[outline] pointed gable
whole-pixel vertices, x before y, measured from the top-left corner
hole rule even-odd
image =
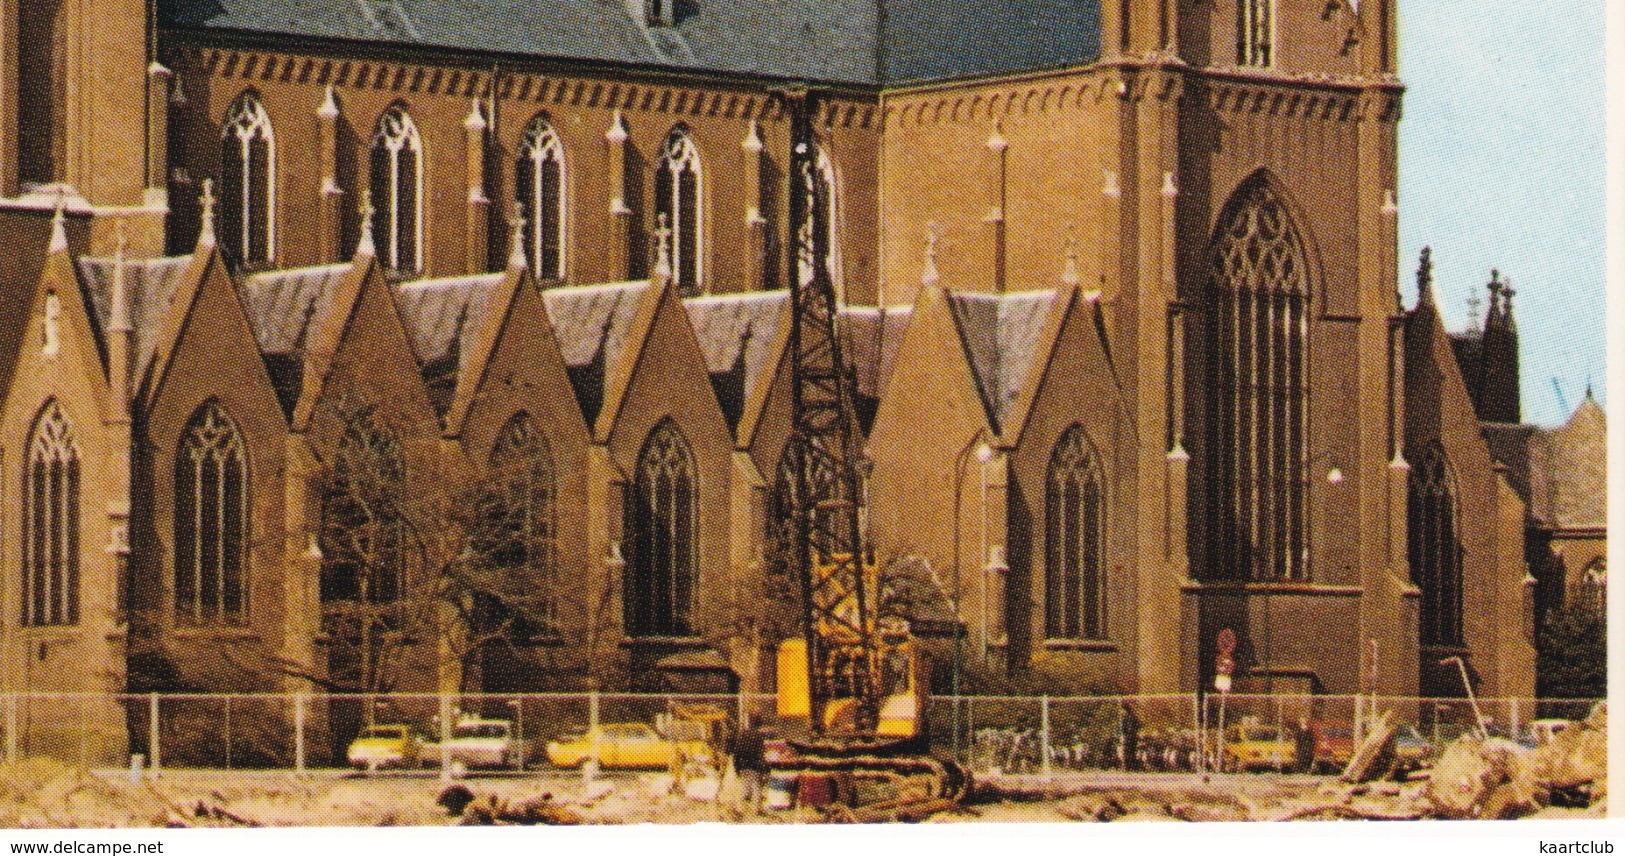
[[[1535,429],[1530,439],[1531,514],[1544,523],[1561,529],[1598,528],[1607,526],[1607,414],[1589,393],[1563,426],[1549,430]]]
[[[133,328],[135,349],[129,364],[129,382],[138,383],[144,377],[160,345],[166,322],[193,261],[191,255],[142,260],[125,260],[124,272],[129,318]],[[84,282],[98,337],[104,340],[112,312],[115,259],[102,257],[87,257],[79,259],[78,268]]]
[[[620,363],[631,338],[639,310],[655,292],[647,280],[621,283],[548,289],[544,294],[548,315],[583,416],[589,425],[595,425],[604,404],[611,370]]]
[[[246,277],[241,288],[243,303],[274,386],[285,411],[290,417],[301,395],[304,381],[304,363],[311,335],[325,323],[334,303],[334,295],[340,280],[353,266],[342,264],[262,273]]]
[[[973,293],[956,293],[948,295],[948,305],[954,317],[963,349],[994,431],[1001,432],[1020,399],[1031,392],[1039,377],[1032,369],[1044,356],[1053,337],[1045,335],[1052,327],[1056,308],[1061,305],[1057,290],[1040,290],[1001,295]]]
[[[881,399],[894,370],[904,337],[914,316],[914,307],[906,305],[887,307],[841,307],[838,318],[843,357],[850,367],[856,382],[853,392],[860,427],[867,434],[872,430]]]
[[[412,339],[420,370],[431,402],[443,419],[453,405],[466,368],[482,356],[474,353],[493,313],[505,312],[508,306],[498,298],[511,274],[495,274],[415,281],[397,286],[395,294],[402,318]]]
[[[684,302],[705,360],[718,401],[730,426],[737,433],[750,404],[760,406],[765,397],[765,386],[775,374],[782,357],[789,324],[790,296],[786,290],[689,298]]]

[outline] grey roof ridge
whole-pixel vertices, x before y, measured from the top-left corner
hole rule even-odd
[[[424,42],[406,43],[326,35],[304,35],[238,28],[185,24],[159,23],[158,30],[172,34],[207,34],[211,43],[235,41],[237,46],[256,47],[296,43],[303,52],[316,52],[323,48],[336,53],[342,47],[347,55],[369,50],[383,57],[397,57],[403,53],[414,53],[420,57],[455,56],[478,60],[469,66],[490,69],[492,57],[503,58],[515,65],[541,68],[582,70],[624,80],[630,78],[675,78],[689,80],[719,80],[740,83],[789,83],[859,92],[878,93],[889,88],[885,83],[799,75],[787,75],[753,71],[688,67],[673,64],[590,58],[567,57],[499,50],[470,48]],[[916,81],[923,84],[937,81]]]

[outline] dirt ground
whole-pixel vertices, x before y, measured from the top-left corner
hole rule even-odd
[[[86,771],[43,760],[0,767],[0,828],[341,826],[450,825],[460,821],[435,802],[446,784],[431,776],[353,776],[320,772],[302,777],[276,772],[166,771],[158,778],[132,782],[127,774],[115,771]],[[1009,776],[979,782],[976,795],[963,810],[937,813],[926,822],[982,822],[986,823],[1289,820],[1323,820],[1392,815],[1397,819],[1420,798],[1419,784],[1375,783],[1362,789],[1315,776],[1092,773],[1049,778]],[[543,773],[503,778],[471,778],[460,782],[479,798],[517,803],[547,794],[578,821],[591,824],[683,824],[705,822],[786,823],[820,822],[824,817],[812,811],[743,812],[729,804],[672,795],[670,778],[659,774],[615,774],[587,786],[577,774]],[[1587,816],[1584,810],[1548,808],[1535,815],[1542,818]]]

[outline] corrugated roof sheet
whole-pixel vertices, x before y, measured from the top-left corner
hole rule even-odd
[[[1013,72],[1091,62],[1100,55],[1100,0],[1006,0],[979,4],[922,0],[674,0],[676,15],[671,26],[649,26],[640,0],[158,0],[160,27],[415,45],[447,49],[849,84],[884,84]]]
[[[994,428],[1000,431],[1011,407],[1024,391],[1029,372],[1042,342],[1044,329],[1056,304],[1058,292],[1051,290],[1034,290],[1001,295],[966,293],[948,294],[949,305],[954,314],[973,373]]]
[[[130,305],[130,317],[135,339],[135,354],[130,366],[132,379],[141,377],[152,360],[164,322],[178,287],[191,262],[191,256],[182,256],[142,260],[125,260],[125,285]],[[110,258],[82,257],[78,263],[96,320],[96,333],[104,337],[110,318],[114,260]]]

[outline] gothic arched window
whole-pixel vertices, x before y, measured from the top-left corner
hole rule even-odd
[[[842,299],[843,291],[839,265],[837,214],[837,182],[835,169],[826,149],[819,147],[810,182],[808,219],[802,223],[798,237],[799,256],[798,265],[801,285],[811,284],[814,276],[812,235],[817,234],[823,243],[825,267],[836,293],[838,301]]]
[[[1106,635],[1106,586],[1104,558],[1105,510],[1103,483],[1098,457],[1081,426],[1072,426],[1056,443],[1048,468],[1046,492],[1046,635],[1053,639],[1104,639]]]
[[[1607,582],[1606,557],[1599,557],[1588,564],[1577,581],[1572,592],[1572,603],[1576,608],[1598,615],[1607,615]]]
[[[402,595],[405,567],[405,521],[401,505],[405,488],[405,465],[399,443],[391,432],[375,423],[369,414],[351,420],[340,443],[324,489],[319,544],[323,560],[321,575],[321,598],[324,602],[351,601],[378,604],[394,603]]]
[[[257,93],[249,90],[238,97],[227,112],[222,130],[219,230],[222,246],[228,256],[247,266],[261,266],[270,263],[275,251],[275,226],[274,222],[276,167],[275,139],[270,119]]]
[[[1306,247],[1285,205],[1264,175],[1258,175],[1242,184],[1221,216],[1211,263],[1207,309],[1210,354],[1204,357],[1208,396],[1205,474],[1208,577],[1247,580],[1291,580],[1308,578],[1306,453],[1307,433],[1306,378],[1310,281]]]
[[[668,419],[653,428],[639,455],[628,510],[628,540],[626,602],[626,625],[629,636],[688,636],[693,632],[690,616],[697,574],[697,481],[695,463],[690,447],[678,427]]]
[[[1238,4],[1237,39],[1237,65],[1268,68],[1273,65],[1275,36],[1274,13],[1275,0],[1240,0]]]
[[[247,561],[248,481],[246,452],[240,433],[224,409],[216,401],[208,401],[194,414],[180,438],[176,456],[175,479],[175,590],[177,618],[198,623],[224,623],[242,620],[245,612],[245,569]]]
[[[539,279],[564,279],[564,181],[565,175],[564,152],[559,136],[543,116],[538,116],[531,121],[521,138],[516,166],[516,194],[520,215],[525,221],[524,235],[526,255]]]
[[[1458,646],[1462,644],[1462,548],[1459,536],[1455,486],[1446,454],[1436,443],[1408,456],[1411,464],[1408,480],[1408,556],[1413,580],[1421,592],[1419,615],[1421,643],[1425,645]]]
[[[671,231],[671,262],[673,283],[682,295],[698,293],[703,272],[701,230],[702,193],[701,188],[701,166],[698,152],[685,125],[678,124],[666,139],[656,172],[656,213]]]
[[[389,269],[404,273],[415,273],[422,267],[421,238],[422,141],[415,124],[402,105],[390,106],[379,118],[371,144],[370,202],[373,207],[373,241],[380,260]]]
[[[81,465],[70,422],[54,398],[43,407],[30,433],[23,489],[23,575],[21,623],[25,626],[70,625],[78,622],[80,539],[80,501]]]
[[[557,473],[550,445],[529,414],[521,412],[511,418],[498,437],[490,455],[485,504],[474,547],[502,577],[493,581],[484,621],[512,624],[509,636],[526,639],[552,630],[557,624],[555,593],[557,585]]]

